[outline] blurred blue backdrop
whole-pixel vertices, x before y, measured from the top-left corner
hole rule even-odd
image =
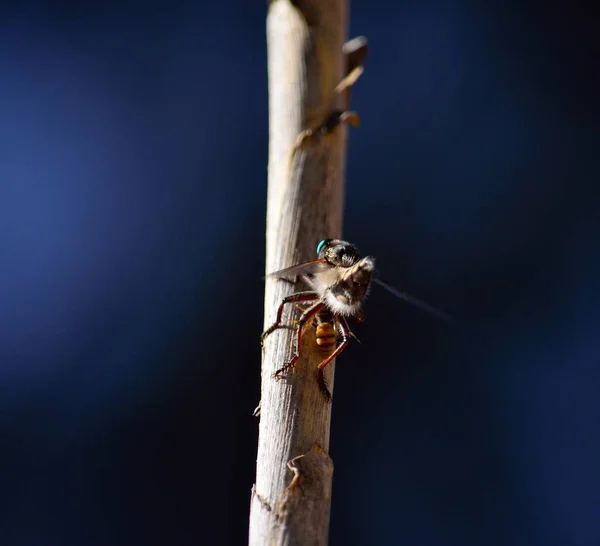
[[[175,0],[165,3],[131,2],[85,6],[74,3],[23,2],[0,12],[0,543],[4,546],[97,546],[244,544],[256,452],[257,420],[250,414],[258,401],[262,313],[267,147],[266,5],[245,2],[209,3]],[[353,2],[350,35],[365,34],[371,42],[365,73],[353,92],[353,107],[361,114],[362,128],[349,132],[345,237],[376,258],[387,281],[454,314],[462,326],[448,327],[375,289],[366,306],[367,322],[356,330],[361,340],[338,359],[331,450],[335,465],[331,545],[596,545],[600,543],[600,426],[599,206],[597,24],[573,4],[540,7],[532,2],[492,5],[427,0],[423,2]]]

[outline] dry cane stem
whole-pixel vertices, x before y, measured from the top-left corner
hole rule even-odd
[[[342,49],[346,34],[347,16],[347,0],[274,0],[270,3],[267,21],[269,92],[269,146],[266,271],[271,272],[315,257],[316,244],[325,237],[340,237],[342,220],[345,131],[343,122],[356,123],[356,116],[345,111],[349,87],[361,73],[355,73],[343,82],[344,78],[357,67],[350,64]],[[321,359],[317,353],[313,330],[308,328],[304,337],[303,354],[293,372],[278,382],[271,378],[272,373],[290,359],[293,346],[293,331],[284,329],[278,330],[266,339],[262,369],[261,403],[256,483],[252,492],[249,542],[251,546],[278,545],[326,545],[328,534],[333,466],[328,454],[331,405],[325,401],[318,388],[315,371]],[[265,298],[265,326],[272,324],[281,299],[297,290],[289,284],[267,279]],[[332,390],[334,363],[326,370],[326,377]],[[287,308],[285,318],[294,312]]]

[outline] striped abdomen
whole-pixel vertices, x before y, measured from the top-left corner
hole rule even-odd
[[[327,356],[331,354],[337,345],[337,338],[335,330],[332,324],[328,322],[323,322],[316,325],[316,342],[322,355]]]

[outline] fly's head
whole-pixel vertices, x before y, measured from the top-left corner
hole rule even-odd
[[[335,239],[323,239],[317,247],[317,255],[319,259],[324,259],[329,265],[339,267],[349,267],[355,264],[360,259],[358,250],[356,246],[346,241]]]
[[[353,315],[359,311],[362,300],[366,297],[375,269],[375,258],[368,256],[360,259],[357,247],[345,241],[333,239],[322,240],[317,248],[317,252],[320,259],[325,259],[332,268],[334,274],[325,292],[325,303],[334,313],[348,316]]]

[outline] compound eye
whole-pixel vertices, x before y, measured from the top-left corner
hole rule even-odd
[[[319,255],[323,247],[330,239],[322,239],[317,246],[316,253],[317,251],[317,256]]]

